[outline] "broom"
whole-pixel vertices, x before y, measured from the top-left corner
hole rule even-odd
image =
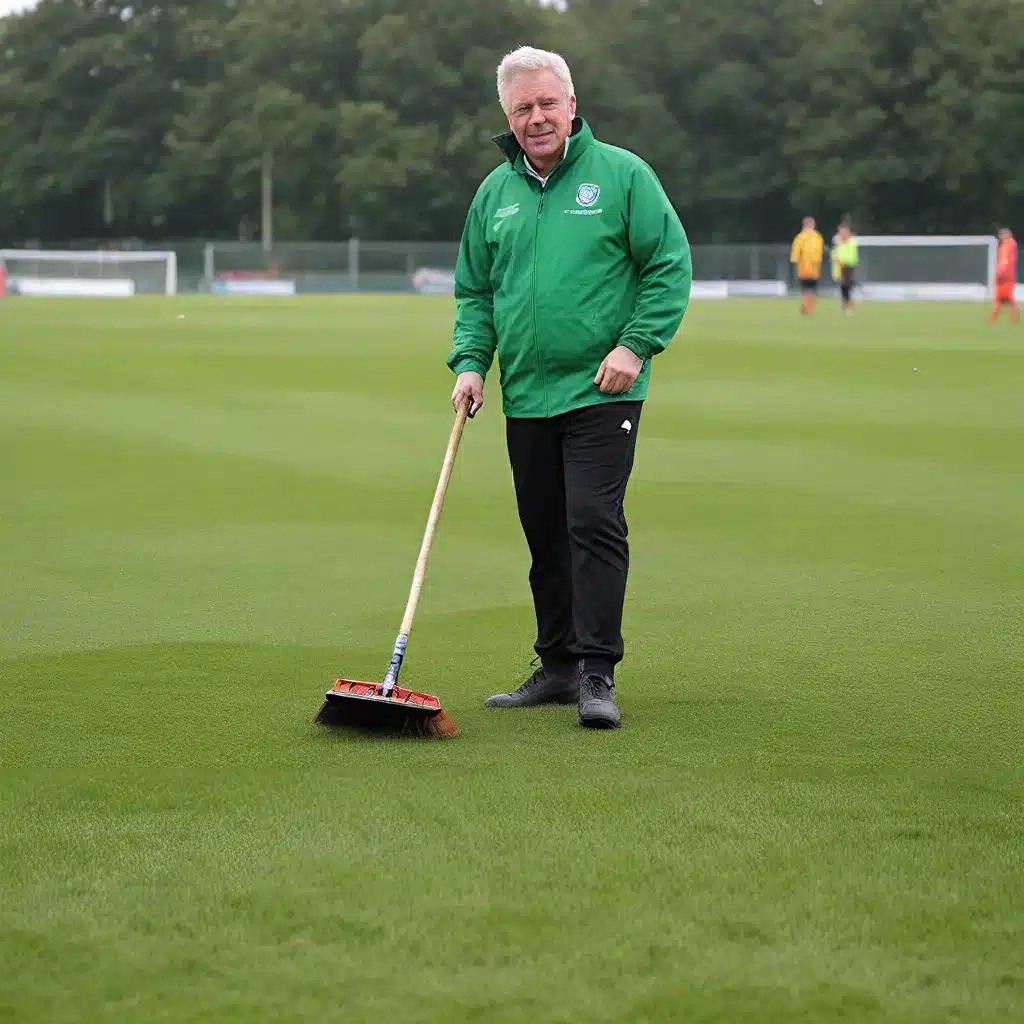
[[[461,735],[458,726],[444,710],[439,699],[434,695],[403,689],[397,684],[425,574],[426,564],[472,398],[468,398],[457,413],[435,492],[418,558],[404,615],[389,666],[381,683],[339,679],[325,695],[325,700],[314,720],[317,724],[357,729],[385,735],[413,736],[446,739]]]

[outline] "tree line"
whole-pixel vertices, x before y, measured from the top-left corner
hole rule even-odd
[[[42,0],[33,11],[0,19],[0,243],[134,237],[150,239],[258,237],[261,175],[266,153],[272,155],[275,234],[278,239],[457,239],[475,186],[501,158],[490,137],[506,128],[494,87],[499,57],[524,42],[560,51],[572,68],[580,110],[600,139],[634,150],[654,166],[694,241],[775,241],[791,237],[806,211],[829,225],[848,212],[860,230],[882,233],[991,233],[1001,223],[1024,223],[1024,2],[1012,0],[728,0],[570,0],[565,11],[530,0]]]

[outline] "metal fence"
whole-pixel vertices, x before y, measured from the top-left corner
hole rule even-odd
[[[411,291],[413,274],[425,268],[452,272],[458,254],[458,242],[389,242],[353,240],[338,242],[281,242],[265,250],[259,242],[208,241],[192,239],[151,242],[137,239],[108,240],[76,239],[48,244],[33,240],[25,247],[70,250],[175,251],[177,258],[179,291],[209,291],[218,275],[273,274],[302,281],[304,291],[373,290]],[[692,246],[694,277],[701,280],[789,281],[789,246],[785,244],[696,244]]]
[[[694,276],[696,280],[755,281],[771,281],[788,282],[790,277],[790,246],[785,244],[695,244],[691,248]]]
[[[121,251],[172,250],[177,255],[178,291],[216,291],[227,282],[280,282],[301,293],[330,293],[360,291],[405,292],[434,289],[423,283],[433,273],[439,282],[454,271],[458,252],[458,242],[365,241],[357,239],[335,242],[282,242],[266,248],[259,242],[184,240],[161,241],[80,239],[47,245],[32,244],[38,248]],[[857,278],[866,286],[886,282],[951,284],[960,283],[978,288],[990,282],[994,240],[958,238],[943,247],[941,238],[879,239],[862,238],[861,266]],[[789,244],[697,244],[691,246],[695,282],[737,283],[729,294],[783,294],[794,285]],[[823,273],[825,287],[832,286],[827,253]]]
[[[219,278],[259,274],[296,281],[302,291],[412,291],[414,275],[421,270],[454,271],[459,243],[367,242],[354,239],[344,243],[282,243],[265,250],[257,243],[208,243],[205,249],[203,280],[209,289]],[[692,252],[695,278],[700,280],[789,282],[789,245],[780,244],[714,245],[693,245]]]
[[[295,282],[300,290],[306,293],[360,291],[413,291],[415,275],[425,269],[450,272],[454,270],[458,253],[458,243],[400,242],[370,242],[352,239],[340,243],[317,242],[281,243],[265,249],[257,243],[209,243],[205,246],[202,277],[205,288],[210,291],[218,280],[260,275]]]

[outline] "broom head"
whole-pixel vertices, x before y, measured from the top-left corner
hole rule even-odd
[[[382,735],[422,737],[444,739],[454,738],[460,735],[460,729],[444,710],[438,698],[432,695],[404,689],[395,685],[389,695],[384,695],[380,683],[339,679],[327,693],[315,720],[317,724],[354,729]]]

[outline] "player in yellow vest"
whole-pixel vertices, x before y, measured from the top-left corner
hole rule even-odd
[[[853,292],[856,282],[856,271],[859,264],[859,247],[857,239],[848,220],[844,220],[840,225],[832,250],[832,276],[840,285],[841,302],[844,314],[852,315],[854,309]]]
[[[796,275],[801,287],[802,296],[801,313],[806,315],[814,312],[817,287],[820,278],[824,247],[824,240],[816,228],[814,217],[804,217],[802,224],[802,229],[793,242],[791,252],[791,262],[796,265]]]

